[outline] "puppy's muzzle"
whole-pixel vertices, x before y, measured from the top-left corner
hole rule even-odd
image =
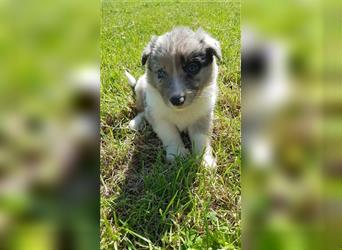
[[[171,101],[172,105],[176,106],[180,106],[184,104],[185,100],[185,96],[183,95],[179,95],[175,96],[172,96],[170,99],[170,103]]]

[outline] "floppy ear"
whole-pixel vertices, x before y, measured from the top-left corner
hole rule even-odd
[[[222,58],[222,54],[220,44],[217,40],[208,35],[207,35],[205,39],[205,41],[208,46],[208,49],[220,62]]]
[[[221,50],[220,43],[215,39],[207,33],[200,28],[197,31],[197,33],[200,37],[200,41],[205,44],[206,48],[207,46],[207,51],[209,51],[212,55],[216,56],[217,59],[220,60],[222,59],[222,55]]]
[[[141,61],[142,65],[145,65],[147,60],[151,53],[153,48],[154,48],[156,41],[158,37],[156,36],[152,36],[151,40],[150,41],[146,47],[144,49],[142,55]]]

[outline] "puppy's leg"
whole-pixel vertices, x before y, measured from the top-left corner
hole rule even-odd
[[[174,160],[176,156],[184,156],[189,153],[187,149],[186,149],[182,140],[179,132],[175,126],[166,121],[158,121],[153,124],[153,128],[156,133],[161,140],[166,150],[166,160],[170,162]]]
[[[129,128],[135,131],[138,131],[142,129],[144,124],[144,112],[141,112],[130,121],[128,127],[129,125]]]
[[[212,116],[213,115],[209,114],[208,115],[200,119],[195,123],[189,127],[188,132],[189,130],[189,135],[192,143],[193,149],[193,153],[199,155],[203,154],[203,164],[207,167],[216,167],[216,161],[212,154],[212,150],[210,145],[210,141],[212,122]]]

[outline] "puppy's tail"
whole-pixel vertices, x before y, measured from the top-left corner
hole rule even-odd
[[[125,70],[125,74],[127,78],[130,85],[131,86],[134,88],[137,82],[135,78],[129,73]]]

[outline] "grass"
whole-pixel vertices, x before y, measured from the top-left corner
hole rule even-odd
[[[240,199],[240,166],[241,162],[240,129],[240,3],[231,1],[218,3],[187,3],[183,2],[165,3],[149,2],[151,3],[133,2],[124,3],[103,1],[102,6],[101,51],[101,75],[102,79],[101,92],[101,249],[240,249],[240,212],[241,208]],[[124,69],[128,69],[137,77],[143,73],[140,61],[141,52],[153,34],[161,34],[178,25],[185,25],[194,28],[202,27],[221,42],[223,59],[220,65],[218,82],[220,93],[215,113],[214,132],[212,140],[215,154],[218,160],[217,172],[210,172],[196,164],[195,159],[177,160],[175,164],[167,165],[164,161],[164,154],[161,143],[149,125],[141,132],[130,131],[127,127],[128,123],[135,115],[133,94],[124,75]]]

